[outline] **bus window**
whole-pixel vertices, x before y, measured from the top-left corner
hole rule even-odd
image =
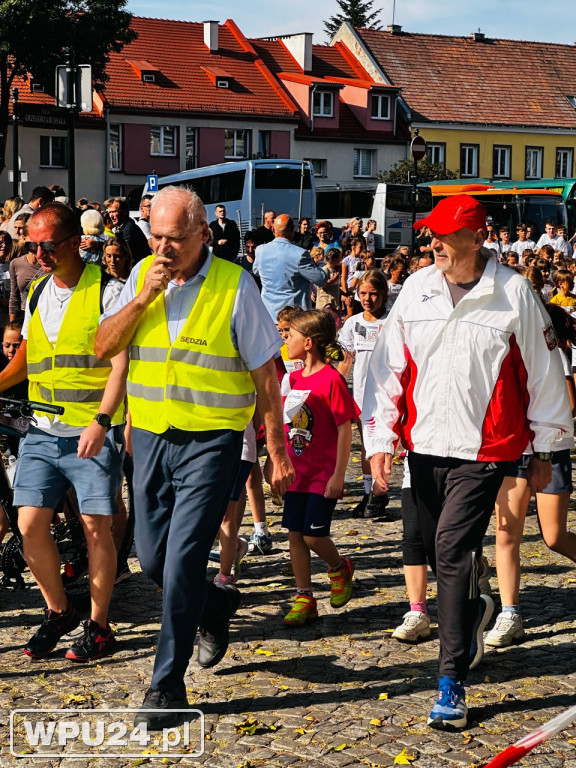
[[[255,189],[287,189],[292,190],[300,188],[301,180],[301,170],[294,168],[256,168],[254,172],[254,183]],[[305,169],[303,189],[311,189],[310,173],[309,169]]]
[[[387,185],[386,200],[386,206],[388,210],[397,212],[412,213],[412,190],[407,184],[402,187],[392,184]],[[431,195],[423,188],[419,188],[416,203],[416,213],[428,213],[431,209]]]
[[[195,178],[177,183],[171,182],[175,186],[181,186],[192,188],[198,195],[205,205],[212,205],[242,199],[244,190],[244,186],[246,171],[244,170],[230,172],[217,175]]]

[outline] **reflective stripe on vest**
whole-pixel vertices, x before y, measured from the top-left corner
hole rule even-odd
[[[84,427],[91,423],[98,411],[111,369],[110,361],[99,361],[94,354],[94,338],[99,325],[101,292],[100,285],[102,272],[99,266],[85,265],[77,287],[73,290],[55,345],[49,341],[43,328],[39,307],[30,317],[27,345],[27,366],[30,398],[37,401],[64,406],[65,412],[59,419],[70,426]],[[112,417],[112,423],[123,422],[123,405]],[[31,297],[38,281],[31,285]]]
[[[133,426],[160,434],[170,427],[194,431],[218,429],[244,430],[253,415],[255,400],[254,383],[232,342],[231,333],[232,314],[242,270],[238,266],[214,257],[189,316],[177,338],[171,344],[164,302],[164,294],[159,295],[145,310],[132,340],[127,388]],[[146,273],[155,257],[143,261],[137,280],[137,291],[141,290]]]

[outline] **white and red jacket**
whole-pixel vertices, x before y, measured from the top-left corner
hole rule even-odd
[[[365,446],[368,457],[379,452],[392,453],[399,438],[406,449],[422,454],[478,461],[515,461],[529,447],[538,452],[550,452],[559,438],[572,430],[573,424],[562,365],[550,319],[528,280],[490,257],[478,284],[454,306],[444,275],[434,265],[418,271],[409,278],[385,323],[374,350],[368,372],[362,414]]]

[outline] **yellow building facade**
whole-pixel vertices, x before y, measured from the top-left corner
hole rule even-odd
[[[421,124],[414,123],[412,127],[419,128],[419,134],[427,141],[429,159],[444,163],[447,169],[454,171],[462,178],[482,177],[521,180],[534,180],[538,178],[571,177],[575,176],[574,161],[576,150],[576,135],[574,131],[533,131],[510,128],[496,131],[492,129]]]

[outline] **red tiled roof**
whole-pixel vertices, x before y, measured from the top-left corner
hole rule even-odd
[[[471,37],[403,33],[397,34],[363,28],[356,30],[392,84],[402,88],[402,96],[413,112],[413,118],[437,122],[449,122],[511,126],[558,127],[576,128],[576,111],[566,99],[566,95],[576,95],[576,46],[497,39],[476,41]]]
[[[202,23],[133,17],[132,26],[139,36],[119,53],[112,53],[107,70],[110,77],[103,94],[108,104],[116,108],[186,111],[200,113],[241,114],[289,119],[294,117],[295,107],[274,80],[265,70],[233,22],[218,26],[218,51],[212,53],[204,43],[204,28]],[[142,83],[125,60],[146,60],[160,71],[155,83]],[[210,82],[202,67],[224,69],[232,79],[230,89],[218,88]]]

